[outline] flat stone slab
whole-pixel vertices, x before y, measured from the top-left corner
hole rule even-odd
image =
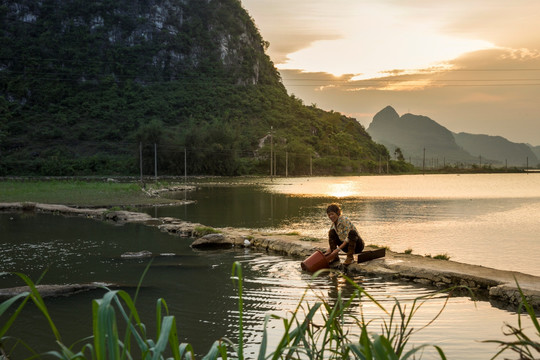
[[[118,211],[104,211],[102,215],[105,220],[110,220],[115,222],[124,223],[144,223],[152,221],[155,218],[145,213],[134,212],[128,211],[120,210]]]
[[[371,250],[365,250],[358,254],[357,257],[357,262],[360,263],[379,258],[384,257],[386,253],[386,249],[382,248],[381,249]]]
[[[70,216],[81,216],[112,221],[120,223],[142,223],[150,225],[160,225],[161,221],[152,217],[145,213],[120,210],[114,211],[104,208],[93,209],[72,207],[64,205],[48,204],[28,202],[18,202],[14,203],[0,203],[0,212],[12,212],[27,211],[49,213]]]
[[[82,292],[103,288],[105,286],[114,286],[111,284],[99,283],[96,282],[92,283],[77,284],[51,285],[36,285],[36,289],[43,298],[48,297],[67,296]],[[20,287],[16,287],[0,289],[0,300],[4,300],[28,291],[29,293],[30,289],[28,286],[22,286]]]
[[[134,259],[149,258],[153,256],[152,252],[151,252],[147,250],[141,250],[143,251],[133,252],[126,252],[120,255],[122,256],[119,256],[123,259]]]

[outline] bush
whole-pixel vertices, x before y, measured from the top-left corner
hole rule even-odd
[[[196,226],[194,230],[195,234],[201,237],[210,234],[220,233],[221,231],[215,229],[211,227],[203,226]]]

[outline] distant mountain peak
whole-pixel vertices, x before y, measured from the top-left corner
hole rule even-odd
[[[512,143],[502,136],[479,135],[464,133],[455,134],[429,117],[407,113],[400,117],[392,106],[387,106],[375,115],[367,130],[374,140],[384,145],[392,152],[395,148],[399,147],[405,156],[411,158],[416,165],[426,152],[427,156],[441,158],[446,162],[455,163],[475,163],[481,160],[485,163],[491,163],[500,165],[523,166],[528,162],[534,165],[538,162],[538,157],[534,154],[535,148],[522,144]]]
[[[374,140],[386,146],[391,153],[397,146],[403,151],[404,155],[410,157],[418,159],[426,152],[431,156],[438,156],[453,161],[473,161],[473,157],[457,145],[450,131],[433,120],[426,116],[407,113],[400,117],[393,107],[387,106],[374,116],[373,120],[367,130]]]
[[[399,115],[393,107],[389,105],[390,106],[387,106],[376,114],[373,119],[373,122],[391,122],[399,120]]]

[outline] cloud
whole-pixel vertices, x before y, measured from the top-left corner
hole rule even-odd
[[[495,48],[492,43],[479,39],[462,38],[442,33],[439,24],[435,21],[426,20],[421,22],[412,21],[395,9],[382,5],[371,5],[362,7],[362,12],[343,20],[340,26],[343,32],[342,38],[329,40],[320,40],[313,42],[308,46],[287,55],[287,60],[276,65],[280,69],[299,69],[306,72],[322,71],[339,76],[345,74],[356,74],[355,80],[376,78],[384,76],[389,72],[397,70],[410,70],[426,68],[440,64],[453,59],[465,53],[482,49]]]
[[[329,7],[327,1],[315,0],[311,1],[303,0],[242,0],[243,5],[254,19],[264,39],[270,43],[269,54],[276,65],[287,60],[287,55],[307,47],[315,41],[339,39],[342,35],[340,29],[333,24],[329,19],[339,19],[343,7],[338,6]]]

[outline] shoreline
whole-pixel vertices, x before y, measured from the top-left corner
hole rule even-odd
[[[476,296],[494,303],[493,305],[499,307],[519,305],[521,299],[516,282],[517,281],[528,301],[535,309],[540,310],[540,277],[523,273],[492,268],[424,257],[420,255],[397,253],[387,250],[385,257],[361,263],[353,263],[345,269],[338,267],[343,271],[357,274],[381,276],[388,279],[413,282],[443,289],[459,286],[470,288]],[[94,209],[27,202],[14,202],[12,203],[0,203],[0,212],[7,213],[29,212],[54,214],[66,216],[81,216],[103,221],[112,221],[118,223],[138,223],[157,228],[161,231],[175,236],[196,239],[191,246],[198,248],[233,247],[251,247],[265,251],[273,251],[300,259],[308,257],[316,250],[326,249],[326,239],[318,239],[318,241],[303,241],[301,235],[266,233],[254,230],[231,228],[216,228],[216,233],[207,234],[201,233],[201,229],[208,228],[201,224],[192,223],[169,217],[154,218],[147,214],[127,211],[113,211],[103,208]],[[367,245],[366,250],[374,249],[374,246]]]

